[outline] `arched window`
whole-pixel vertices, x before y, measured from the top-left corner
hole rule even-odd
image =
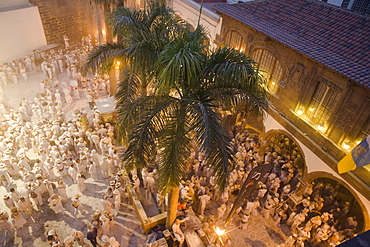
[[[267,50],[259,48],[259,49],[254,50],[252,54],[252,58],[259,64],[259,68],[267,80],[267,87],[269,91],[273,94],[277,93],[278,83],[279,80],[281,80],[282,74],[282,68],[278,59],[275,57],[276,56]]]
[[[236,31],[230,30],[229,32],[228,30],[225,36],[225,44],[229,45],[229,46],[234,48],[240,51],[241,52],[245,52],[246,48],[246,43],[241,35]]]

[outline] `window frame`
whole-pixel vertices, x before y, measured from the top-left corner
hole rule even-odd
[[[266,87],[270,93],[276,95],[278,91],[278,82],[282,79],[283,75],[283,69],[279,60],[276,56],[274,56],[276,55],[267,49],[263,48],[257,48],[252,51],[251,56],[258,64],[258,68],[262,71],[260,71],[264,76],[266,79]]]
[[[231,47],[232,47],[237,50],[238,50],[243,53],[245,53],[247,48],[247,45],[243,37],[238,31],[234,30],[228,30],[225,34],[224,42]]]

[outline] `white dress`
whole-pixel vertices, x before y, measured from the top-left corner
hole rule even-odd
[[[56,198],[52,198],[51,200],[51,197],[48,201],[54,206],[54,210],[56,214],[64,214],[64,208],[62,204],[61,197],[59,196]]]
[[[24,224],[28,223],[27,222],[19,212],[17,215],[13,215],[12,218],[13,216],[13,221],[16,228],[18,229],[24,226]]]
[[[65,201],[69,198],[68,197],[66,190],[66,185],[63,181],[63,184],[58,184],[58,191],[60,195],[62,200]]]
[[[77,183],[78,189],[82,192],[86,190],[86,188],[84,182],[84,178],[83,178],[79,175],[77,175]]]

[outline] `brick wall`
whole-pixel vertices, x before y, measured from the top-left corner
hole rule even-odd
[[[46,38],[48,44],[56,43],[57,44],[64,44],[63,35],[67,35],[70,38],[69,45],[80,44],[81,37],[88,34],[89,27],[88,16],[90,9],[89,1],[83,0],[29,0],[30,3],[38,7],[43,25]]]

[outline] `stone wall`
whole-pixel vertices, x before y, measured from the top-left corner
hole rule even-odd
[[[90,5],[89,1],[83,0],[29,0],[30,3],[38,7],[43,25],[46,38],[48,44],[64,44],[63,39],[63,35],[68,35],[70,45],[79,44],[82,36],[84,36],[88,34],[89,27],[88,16],[90,12]]]

